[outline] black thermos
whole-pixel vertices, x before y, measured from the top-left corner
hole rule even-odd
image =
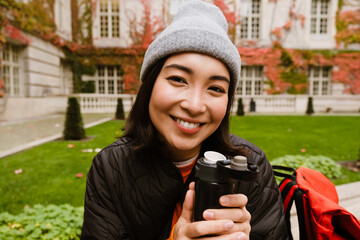
[[[246,158],[242,156],[235,156],[234,159],[228,159],[222,154],[213,151],[205,152],[204,157],[199,159],[195,167],[195,196],[194,217],[194,221],[199,221],[203,220],[203,212],[207,209],[215,209],[222,208],[218,200],[221,196],[234,193],[234,183],[239,180],[252,180],[260,170],[256,165],[251,165],[250,169]]]

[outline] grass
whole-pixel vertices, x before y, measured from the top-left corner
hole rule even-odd
[[[21,212],[26,205],[32,206],[37,203],[45,205],[52,204],[60,205],[66,203],[75,206],[83,206],[86,176],[96,152],[82,152],[83,149],[89,149],[102,148],[113,142],[122,134],[120,130],[124,123],[123,121],[110,121],[103,124],[87,129],[86,132],[90,139],[82,141],[53,141],[13,155],[0,159],[0,212],[7,211],[14,214]],[[297,155],[297,154],[322,155],[330,157],[337,161],[357,159],[357,155],[360,147],[360,117],[342,116],[247,116],[245,117],[232,117],[231,122],[231,132],[236,134],[252,142],[264,150],[269,160],[288,154]],[[360,174],[342,169],[344,177],[332,181],[337,184],[355,181],[360,181]],[[76,173],[84,173],[84,178],[76,178]],[[21,174],[14,174],[15,169],[23,169]],[[300,149],[306,149],[306,152],[302,153]],[[69,147],[72,143],[75,147]]]
[[[74,206],[83,206],[86,179],[86,175],[90,167],[92,160],[96,153],[81,152],[84,149],[91,149],[102,148],[115,141],[117,136],[121,135],[120,130],[124,122],[115,121],[111,121],[85,130],[90,139],[79,141],[53,141],[13,155],[0,159],[0,212],[7,211],[11,213],[18,213],[27,205],[32,206],[37,203],[45,205],[50,204],[62,204],[67,203]],[[76,173],[84,173],[84,178],[76,178]],[[23,173],[16,175],[14,171],[21,168]],[[72,143],[74,147],[69,147]]]

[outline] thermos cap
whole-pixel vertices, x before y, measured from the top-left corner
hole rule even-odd
[[[223,154],[213,151],[206,151],[204,154],[204,162],[210,164],[216,164],[217,160],[218,161],[226,160],[226,158]]]
[[[231,162],[231,166],[230,164],[231,168],[232,168],[236,170],[245,171],[247,170],[247,158],[243,156],[239,155],[237,155],[237,157],[236,155],[232,161]]]

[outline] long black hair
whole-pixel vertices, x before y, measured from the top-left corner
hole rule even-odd
[[[145,150],[154,147],[159,146],[160,140],[157,135],[157,131],[150,118],[149,111],[149,104],[153,88],[156,80],[165,62],[170,56],[167,56],[156,62],[145,74],[134,104],[127,119],[125,126],[123,137],[127,137],[131,140],[135,150]],[[225,115],[217,130],[204,141],[202,145],[202,151],[211,150],[220,152],[227,155],[232,155],[245,154],[244,149],[234,146],[230,141],[230,135],[229,130],[231,109],[235,92],[235,86],[234,79],[230,75],[231,83],[229,87],[227,110]]]

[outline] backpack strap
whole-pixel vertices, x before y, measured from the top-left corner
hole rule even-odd
[[[283,202],[284,209],[285,213],[285,218],[287,225],[287,229],[290,240],[294,239],[291,232],[290,212],[292,205],[295,199],[295,204],[297,212],[298,221],[299,227],[300,240],[306,240],[306,233],[305,218],[303,192],[298,186],[296,180],[296,172],[293,168],[275,165],[271,167],[273,167],[275,176],[284,177],[279,186]],[[292,174],[288,174],[284,173],[284,171],[292,172]],[[283,172],[276,171],[277,170],[281,170]]]

